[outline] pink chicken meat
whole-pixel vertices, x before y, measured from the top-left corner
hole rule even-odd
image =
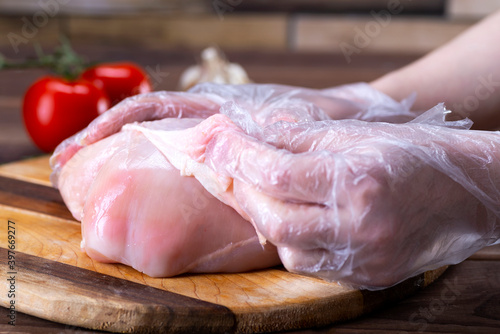
[[[260,244],[254,228],[231,208],[223,204],[206,191],[194,177],[183,177],[145,137],[129,131],[122,131],[78,151],[60,172],[59,183],[61,193],[74,217],[82,222],[82,249],[93,259],[103,262],[117,262],[127,264],[153,277],[168,277],[187,272],[223,272],[244,271],[272,266],[280,263],[275,248],[270,245],[264,247]],[[188,127],[198,123],[197,119],[167,119],[150,123],[144,126],[165,131]]]

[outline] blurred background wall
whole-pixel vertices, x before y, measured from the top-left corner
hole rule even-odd
[[[500,8],[500,0],[275,0],[271,1],[261,0],[0,0],[0,53],[11,59],[34,57],[36,44],[50,53],[60,42],[61,35],[66,37],[77,51],[94,61],[108,61],[127,60],[135,61],[145,66],[155,82],[155,89],[175,89],[181,73],[190,65],[200,60],[200,53],[206,46],[217,45],[226,53],[229,59],[242,64],[256,82],[269,81],[313,87],[322,87],[363,80],[371,80],[390,70],[397,68],[445,43],[485,16]],[[33,72],[0,72],[0,95],[19,95],[30,78],[40,74]]]
[[[74,49],[90,61],[133,61],[143,66],[151,80],[154,90],[177,90],[182,73],[190,66],[200,61],[200,52],[208,46],[216,45],[225,52],[228,60],[241,64],[254,82],[269,82],[320,88],[361,81],[368,82],[390,71],[405,65],[446,42],[488,14],[500,8],[500,0],[238,0],[0,0],[0,53],[14,61],[35,57],[35,49],[38,45],[47,53],[53,52],[63,36],[69,39]],[[24,131],[20,131],[22,98],[29,85],[49,71],[43,69],[11,70],[0,70],[0,144],[3,148],[0,154],[0,161],[23,157],[37,152]]]
[[[258,0],[47,0],[0,0],[0,49],[10,55],[29,51],[34,40],[46,45],[57,44],[60,34],[68,37],[73,43],[150,49],[201,48],[215,43],[224,49],[241,50],[247,49],[310,52],[343,53],[350,45],[367,53],[401,53],[422,54],[440,45],[462,31],[477,20],[500,7],[500,0],[418,0],[276,0],[272,1]]]

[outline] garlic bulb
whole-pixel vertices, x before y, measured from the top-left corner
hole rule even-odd
[[[204,82],[210,82],[226,84],[242,84],[251,82],[246,72],[241,65],[235,63],[231,63],[227,60],[222,52],[214,47],[210,47],[203,50],[201,57],[202,61],[201,64],[189,67],[183,72],[180,78],[179,85],[180,90],[187,90],[197,84]]]

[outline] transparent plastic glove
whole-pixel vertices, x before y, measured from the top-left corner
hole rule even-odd
[[[388,287],[425,271],[460,262],[482,247],[498,242],[500,209],[500,133],[465,130],[471,122],[443,122],[445,108],[438,106],[406,125],[352,120],[308,122],[279,122],[271,124],[261,131],[259,139],[245,132],[242,128],[255,128],[255,124],[238,124],[244,119],[239,108],[230,113],[236,122],[224,115],[214,115],[193,128],[167,134],[138,127],[128,127],[144,133],[181,172],[196,176],[207,189],[220,199],[251,219],[258,232],[278,248],[281,260],[288,270],[333,280],[348,285],[372,290]]]
[[[369,121],[384,121],[394,123],[399,123],[411,120],[421,113],[409,110],[415,99],[414,94],[399,102],[376,90],[366,83],[358,83],[343,85],[326,89],[314,89],[283,85],[267,84],[222,85],[210,83],[204,83],[196,86],[189,91],[192,93],[209,94],[220,97],[222,103],[230,101],[234,102],[252,116],[257,123],[264,126],[280,120],[295,121],[341,119],[357,119]]]
[[[417,114],[409,110],[413,101],[411,97],[401,102],[397,102],[372,88],[368,84],[362,83],[336,87],[324,90],[319,90],[272,84],[227,85],[207,83],[195,87],[189,92],[157,92],[134,96],[126,99],[95,119],[87,128],[62,142],[56,149],[51,159],[51,165],[54,172],[51,177],[53,184],[57,186],[57,181],[62,167],[79,150],[121,130],[122,126],[129,123],[158,120],[165,118],[205,118],[218,112],[223,103],[233,101],[242,105],[254,121],[263,126],[280,120],[295,121],[352,118],[368,120],[377,120],[396,121],[413,119]]]

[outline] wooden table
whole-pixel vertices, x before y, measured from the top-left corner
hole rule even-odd
[[[434,283],[410,297],[358,319],[324,328],[299,331],[302,333],[362,333],[449,332],[500,333],[500,244],[483,250],[462,263],[451,267]],[[230,59],[242,64],[255,82],[274,82],[320,88],[358,81],[369,81],[387,72],[414,60],[415,56],[373,56],[361,55],[348,65],[342,56],[310,54],[290,54],[246,52],[238,53],[227,53]],[[42,154],[31,142],[24,130],[20,114],[22,95],[29,84],[45,72],[32,70],[23,72],[13,71],[0,72],[0,164]],[[94,60],[112,60],[129,59],[140,63],[150,71],[156,90],[175,89],[181,72],[198,58],[197,52],[179,51],[138,51],[81,47],[79,50]],[[17,326],[7,325],[7,309],[0,307],[0,332],[19,333],[90,333],[91,331],[55,323],[17,312]]]

